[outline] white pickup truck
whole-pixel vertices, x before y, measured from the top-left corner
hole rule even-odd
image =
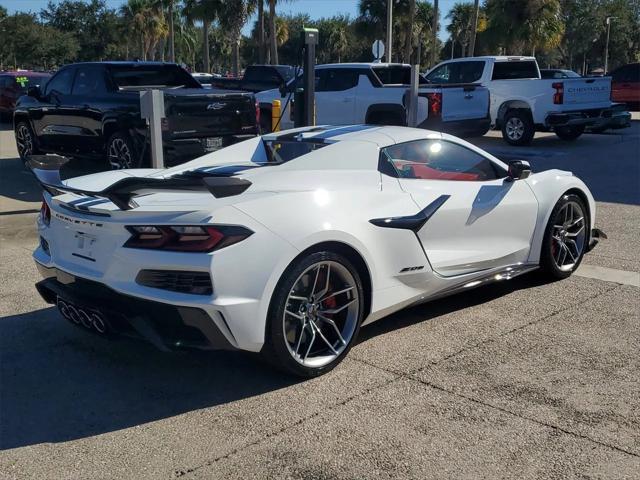
[[[492,127],[501,129],[504,140],[513,145],[526,145],[531,142],[536,131],[554,131],[562,140],[574,140],[582,134],[586,127],[596,128],[612,123],[618,116],[621,122],[628,121],[624,106],[611,102],[611,77],[586,77],[555,79],[542,79],[535,57],[484,56],[455,59],[438,64],[425,75],[426,81],[437,84],[477,83],[489,88],[491,100],[490,114]]]
[[[316,66],[315,73],[316,124],[346,125],[355,124],[407,125],[406,98],[410,80],[411,66],[403,64],[368,63],[343,63]],[[490,128],[488,89],[477,84],[469,83],[429,85],[420,77],[418,105],[418,127],[448,132],[460,136],[483,136]],[[293,127],[292,102],[291,92],[302,85],[302,79],[293,79],[282,89],[274,89],[260,92],[255,95],[260,105],[263,130],[270,131],[270,125],[272,101],[277,99],[282,101],[282,112],[279,128],[283,130]]]

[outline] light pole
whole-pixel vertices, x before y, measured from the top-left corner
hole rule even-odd
[[[387,58],[387,62],[390,63],[392,62],[392,30],[393,0],[387,0]]]
[[[608,72],[608,52],[609,46],[610,28],[611,20],[615,19],[618,17],[608,16],[607,15],[606,20],[607,29],[606,36],[605,50],[604,69],[604,74],[605,76]]]

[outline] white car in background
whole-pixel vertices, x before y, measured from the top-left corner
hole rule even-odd
[[[569,172],[553,170],[532,174],[526,162],[505,163],[469,143],[449,135],[420,129],[360,125],[345,127],[311,127],[253,138],[168,170],[130,170],[99,173],[61,182],[58,169],[63,157],[33,156],[30,166],[45,190],[39,225],[40,244],[33,256],[44,278],[36,287],[46,301],[57,305],[65,318],[105,336],[114,333],[143,337],[160,348],[238,349],[264,353],[268,360],[295,375],[312,376],[326,372],[342,360],[356,340],[360,326],[382,318],[405,307],[541,268],[551,278],[567,278],[603,234],[595,227],[595,203],[586,185]]]
[[[340,63],[320,65],[315,68],[315,86],[316,124],[348,125],[361,123],[381,125],[407,126],[407,99],[410,82],[411,66],[406,64],[374,63]],[[419,79],[417,123],[418,128],[437,130],[463,137],[483,136],[490,128],[488,89],[478,84],[464,83],[440,85],[427,83],[420,75]],[[289,81],[284,90],[274,89],[256,93],[256,100],[260,103],[263,128],[270,127],[272,100],[281,100],[282,110],[279,126],[280,130],[293,128],[292,102],[294,89],[302,86],[302,76]]]
[[[480,84],[489,89],[491,102],[490,113],[492,126],[502,130],[503,139],[510,144],[519,146],[530,144],[536,131],[554,131],[560,139],[570,141],[577,139],[587,127],[594,129],[610,126],[624,127],[630,125],[630,115],[623,104],[611,103],[611,77],[584,77],[543,79],[535,57],[505,56],[484,56],[460,58],[443,62],[437,65],[424,76],[431,83],[452,84],[471,82]]]

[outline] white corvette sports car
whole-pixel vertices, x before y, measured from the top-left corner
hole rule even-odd
[[[262,353],[287,371],[304,376],[320,375],[340,362],[355,341],[360,327],[410,305],[541,268],[549,277],[567,278],[604,233],[595,228],[595,203],[586,185],[569,172],[554,170],[532,174],[526,161],[506,164],[473,145],[449,135],[412,128],[371,126],[323,127],[292,130],[250,139],[169,170],[145,169],[107,172],[60,181],[60,156],[33,156],[30,167],[46,191],[38,224],[40,243],[33,256],[44,278],[36,287],[46,302],[57,304],[64,317],[97,333],[141,336],[161,348],[239,349]]]

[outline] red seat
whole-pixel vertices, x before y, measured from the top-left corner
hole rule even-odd
[[[478,173],[459,172],[453,172],[441,171],[430,167],[424,164],[414,164],[409,167],[412,174],[413,178],[423,179],[440,180],[471,181],[477,181],[481,179]]]

